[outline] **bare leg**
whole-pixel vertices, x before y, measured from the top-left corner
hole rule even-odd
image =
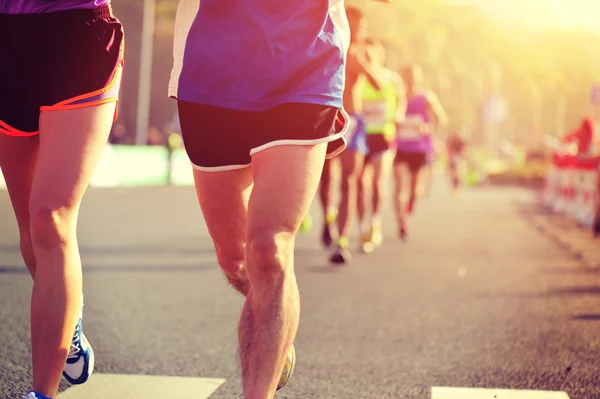
[[[31,240],[30,219],[29,208],[32,182],[39,150],[39,136],[26,138],[20,137],[12,137],[0,134],[0,166],[2,169],[7,186],[8,191],[15,214],[20,234],[20,246],[23,259],[32,278],[35,276],[36,268],[36,262]]]
[[[394,195],[393,199],[395,212],[397,221],[399,226],[399,233],[401,238],[405,239],[407,235],[407,225],[406,214],[405,208],[403,202],[403,179],[404,167],[402,163],[394,163],[394,178],[395,182],[394,189]]]
[[[82,290],[81,266],[76,235],[77,218],[81,200],[92,176],[108,137],[115,109],[115,102],[99,106],[65,111],[52,111],[42,112],[40,118],[40,143],[38,159],[33,179],[29,209],[31,221],[31,238],[37,266],[35,271],[31,309],[31,326],[33,369],[33,390],[50,397],[55,397],[67,356],[80,309]]]
[[[381,206],[384,196],[385,198],[386,183],[392,167],[393,155],[394,155],[392,151],[386,151],[373,159],[372,200],[372,217],[374,221],[379,222],[381,219]]]
[[[294,245],[296,233],[309,208],[317,189],[325,158],[326,144],[314,146],[285,146],[269,148],[255,155],[252,161],[252,169],[255,185],[250,198],[248,216],[248,244],[246,251],[247,271],[251,286],[241,317],[239,334],[245,399],[268,399],[273,398],[283,368],[298,327],[300,308],[298,288],[294,272]]]
[[[364,229],[365,229],[367,214],[368,187],[369,186],[368,182],[369,178],[368,173],[371,170],[370,163],[365,163],[357,178],[357,213],[359,225],[361,229],[361,233],[365,233]]]
[[[331,204],[331,193],[332,189],[331,174],[332,161],[333,160],[329,159],[324,162],[323,170],[320,181],[319,190],[319,197],[321,204],[324,216],[324,220],[326,220],[327,214],[330,208]]]
[[[340,234],[340,239],[346,239],[347,240],[351,229],[351,225],[356,211],[358,178],[363,168],[364,156],[355,151],[346,151],[340,154],[341,168],[341,198],[338,217],[338,230]]]
[[[321,240],[323,245],[329,248],[337,237],[337,232],[335,228],[335,220],[337,216],[337,212],[331,204],[332,180],[332,174],[333,160],[325,160],[323,171],[320,181],[319,190],[319,194],[323,215],[323,227]]]
[[[214,244],[217,255],[217,260],[227,279],[234,288],[243,295],[247,295],[250,287],[245,268],[245,255],[246,233],[248,200],[252,189],[252,177],[249,167],[237,170],[218,172],[202,172],[194,169],[194,177],[197,196],[210,234]]]
[[[414,208],[417,196],[417,190],[420,180],[421,168],[416,170],[410,170],[410,192],[408,204],[407,208],[407,212],[411,215],[414,210]]]

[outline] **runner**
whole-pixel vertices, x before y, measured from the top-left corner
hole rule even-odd
[[[294,271],[294,248],[295,236],[316,192],[326,156],[332,157],[346,147],[342,127],[347,126],[347,115],[341,111],[344,86],[345,52],[349,44],[349,28],[342,1],[264,1],[180,0],[177,14],[170,96],[177,98],[184,144],[193,166],[198,199],[216,250],[218,262],[232,286],[246,297],[239,325],[239,341],[245,398],[260,399],[273,398],[276,390],[284,386],[294,370],[295,354],[293,343],[299,323],[299,294]]]
[[[348,147],[339,157],[341,169],[341,196],[337,221],[337,229],[339,233],[335,249],[330,258],[330,262],[336,265],[343,265],[350,261],[349,240],[349,235],[356,211],[358,192],[358,181],[367,151],[365,122],[362,116],[363,108],[362,96],[364,84],[368,81],[378,92],[382,87],[375,70],[368,60],[365,37],[366,29],[366,21],[361,11],[356,8],[347,7],[347,15],[352,33],[352,37],[346,70],[346,85],[343,102],[345,110],[350,114],[350,124],[348,134]]]
[[[116,105],[121,75],[123,34],[121,24],[112,16],[108,0],[51,1],[47,0],[0,0],[0,51],[6,61],[0,68],[0,163],[19,227],[22,256],[33,279],[31,306],[31,333],[33,376],[33,388],[27,395],[28,399],[56,398],[62,372],[71,384],[81,384],[88,380],[94,369],[94,354],[82,331],[82,272],[76,237],[77,216],[81,201],[106,143],[116,112]]]
[[[466,144],[464,139],[459,131],[453,131],[449,136],[447,142],[448,169],[450,175],[452,188],[454,193],[458,191],[461,181],[461,166],[463,162],[463,158],[464,148]]]
[[[368,81],[363,87],[363,111],[366,122],[366,134],[368,153],[365,159],[365,164],[358,181],[358,212],[361,231],[361,249],[365,252],[369,253],[382,243],[383,239],[381,228],[381,203],[385,195],[386,180],[391,169],[394,153],[392,149],[396,130],[396,123],[398,119],[403,120],[406,108],[405,89],[400,77],[385,67],[385,49],[382,43],[376,43],[370,42],[368,54],[375,70],[382,83],[382,91],[377,91]],[[370,218],[367,217],[367,207],[370,211]]]
[[[431,134],[446,124],[447,117],[435,94],[422,88],[422,72],[419,66],[414,65],[405,68],[402,73],[407,91],[407,102],[406,117],[403,123],[399,126],[396,147],[397,151],[394,162],[395,192],[395,210],[399,225],[400,237],[405,240],[408,236],[408,215],[412,214],[414,209],[421,170],[427,163],[427,158],[431,148]],[[409,174],[410,190],[408,203],[404,206],[402,199],[402,169],[404,165],[408,168]]]

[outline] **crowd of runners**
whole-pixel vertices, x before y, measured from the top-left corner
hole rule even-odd
[[[346,8],[352,36],[346,70],[346,88],[344,94],[344,108],[349,114],[348,146],[343,153],[325,162],[320,184],[319,197],[323,211],[322,244],[331,250],[330,261],[334,264],[345,264],[350,261],[352,248],[367,254],[373,251],[383,243],[381,211],[389,181],[393,177],[393,202],[399,239],[407,240],[409,233],[409,222],[419,198],[428,192],[433,175],[433,167],[442,148],[436,144],[446,139],[447,167],[452,188],[456,191],[460,185],[465,140],[458,130],[450,130],[447,116],[435,93],[425,87],[422,68],[415,64],[405,66],[399,71],[390,70],[386,65],[386,51],[383,43],[369,37],[366,19],[358,8]],[[351,245],[350,238],[356,220],[359,233],[359,242]],[[339,169],[339,186],[333,187],[332,172]],[[334,189],[339,189],[339,203],[333,203]]]

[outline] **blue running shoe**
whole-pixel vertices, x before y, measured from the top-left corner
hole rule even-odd
[[[30,391],[27,395],[22,398],[25,399],[51,399],[43,395],[39,394],[34,391]]]
[[[69,352],[63,372],[63,376],[72,384],[77,385],[85,383],[93,373],[94,365],[94,352],[87,339],[82,331],[82,319],[81,315],[76,326]]]

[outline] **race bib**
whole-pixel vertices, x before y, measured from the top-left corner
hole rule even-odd
[[[388,123],[387,112],[387,102],[363,102],[363,113],[365,121],[368,126],[384,126]]]
[[[398,130],[398,138],[404,140],[412,140],[419,139],[422,135],[420,128],[424,122],[424,119],[419,115],[411,115],[407,116],[400,126]]]

